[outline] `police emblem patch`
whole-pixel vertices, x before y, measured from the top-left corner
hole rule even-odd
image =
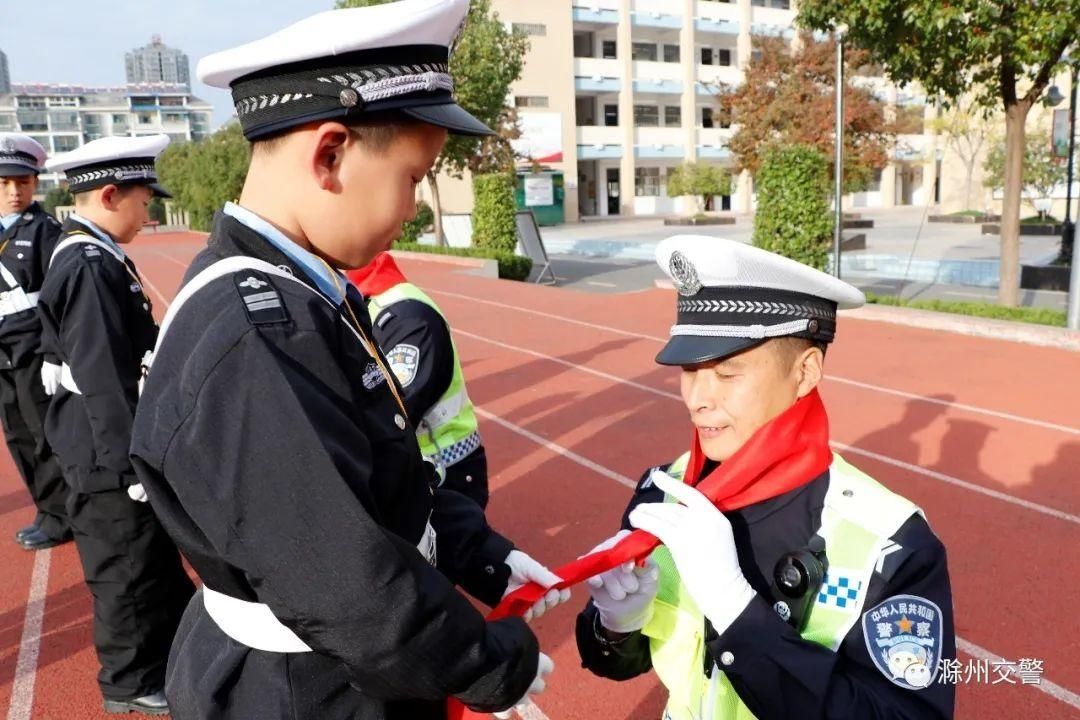
[[[703,286],[698,277],[696,269],[689,259],[680,251],[673,252],[669,261],[669,268],[676,288],[680,295],[691,296],[701,290]]]
[[[899,595],[888,598],[862,615],[862,629],[869,655],[880,672],[898,686],[912,690],[919,690],[927,687],[933,683],[940,668],[943,627],[942,615],[939,607],[927,599],[911,595]]]
[[[373,361],[366,366],[362,377],[362,381],[365,387],[369,390],[373,390],[379,385],[386,381],[386,377],[377,363]]]
[[[387,360],[392,371],[403,388],[408,386],[415,380],[419,365],[419,348],[409,344],[399,344],[387,353]]]

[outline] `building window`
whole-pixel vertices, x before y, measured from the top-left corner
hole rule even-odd
[[[618,105],[614,104],[609,104],[604,106],[604,125],[608,127],[614,127],[619,125]]]
[[[661,181],[660,168],[656,167],[639,167],[635,169],[635,195],[645,197],[659,197]]]
[[[545,108],[549,107],[549,98],[546,96],[514,96],[515,107],[521,108],[524,107]]]
[[[185,97],[181,96],[165,96],[159,98],[160,106],[179,107],[185,106]]]
[[[51,107],[77,107],[77,99],[73,97],[50,97],[47,104]]]
[[[612,40],[604,40],[602,43],[602,59],[617,59],[617,42]]]
[[[546,36],[546,25],[533,23],[513,23],[513,29],[530,36]]]
[[[184,123],[187,119],[187,115],[182,113],[163,113],[163,122],[172,123]]]
[[[701,109],[702,127],[708,129],[714,127],[714,117],[713,108],[706,107]]]
[[[115,125],[125,125],[127,122],[127,115],[121,114],[112,114],[112,123]]]
[[[664,62],[669,63],[680,63],[680,45],[665,44],[663,47],[664,49]]]
[[[681,107],[677,106],[666,106],[664,114],[664,123],[666,127],[681,127]]]
[[[74,150],[80,146],[79,138],[76,136],[54,136],[53,141],[54,151],[58,153],[63,152],[68,152]]]
[[[21,96],[17,98],[17,107],[28,109],[44,109],[46,106],[45,99],[40,97]]]
[[[653,43],[637,42],[632,43],[632,59],[635,61],[658,61],[657,45]]]
[[[0,115],[0,130],[10,130],[14,129],[15,125],[15,117],[12,115],[7,114],[3,115]]]
[[[713,65],[713,52],[712,48],[703,47],[701,50],[701,65]]]
[[[659,127],[659,108],[654,105],[634,105],[634,121],[635,125],[643,127]]]
[[[53,131],[73,131],[79,129],[78,114],[75,112],[51,112],[50,117],[51,127]]]
[[[752,0],[752,5],[758,7],[770,7],[775,9],[788,10],[790,9],[790,0]]]
[[[726,49],[717,49],[717,64],[721,66],[726,66],[730,67],[732,64],[732,55],[730,50]]]
[[[141,112],[137,114],[137,122],[141,125],[152,124],[156,122],[156,113],[149,113]]]

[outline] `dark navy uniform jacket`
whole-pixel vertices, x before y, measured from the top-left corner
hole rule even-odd
[[[172,323],[152,363],[136,421],[131,455],[157,515],[208,587],[236,598],[263,603],[314,652],[285,654],[249,649],[221,632],[196,597],[176,637],[167,685],[176,718],[342,718],[419,719],[444,717],[444,699],[452,695],[479,709],[504,708],[522,696],[536,674],[537,640],[520,618],[486,624],[481,614],[453,585],[494,604],[505,590],[509,570],[502,561],[513,546],[488,528],[478,505],[456,493],[434,489],[435,474],[420,454],[412,424],[403,419],[387,378],[346,324],[354,318],[296,263],[259,233],[229,215],[218,214],[207,248],[194,261],[184,282],[222,258],[241,255],[261,259],[285,270],[307,286],[272,274],[245,270],[213,281],[190,298]],[[346,302],[369,340],[372,332],[362,296],[342,277]],[[437,570],[416,551],[429,518],[437,534]]]
[[[395,303],[379,313],[374,322],[374,330],[378,344],[387,353],[400,344],[411,345],[419,349],[415,374],[404,390],[404,401],[411,418],[418,421],[430,408],[436,404],[449,387],[453,378],[454,364],[454,349],[449,328],[446,321],[434,308],[419,300],[407,299]]]
[[[51,256],[61,232],[61,225],[35,201],[2,236],[0,256],[0,261],[26,293],[39,292],[42,286]],[[41,336],[41,323],[34,308],[0,318],[0,370],[26,366],[39,351]],[[0,292],[6,292],[11,289],[6,282],[0,279]]]
[[[158,330],[150,300],[144,290],[133,261],[125,257],[122,261],[106,250],[84,242],[62,250],[49,267],[37,306],[43,328],[42,351],[46,356],[67,364],[80,393],[76,394],[61,385],[53,399],[45,423],[46,434],[65,471],[65,476],[76,492],[87,493],[122,488],[135,482],[129,454],[143,355],[154,347]],[[82,233],[101,239],[93,229],[70,217],[64,224],[59,243],[73,233]]]
[[[829,478],[828,471],[811,483],[765,502],[728,513],[743,573],[758,595],[723,634],[706,633],[708,655],[717,659],[730,652],[734,661],[723,669],[738,695],[759,720],[788,720],[888,718],[923,720],[953,718],[955,686],[939,683],[940,676],[925,689],[914,690],[896,684],[874,665],[859,621],[848,633],[837,652],[805,640],[772,609],[771,588],[774,567],[784,554],[805,548],[820,525]],[[874,573],[863,609],[867,612],[892,596],[913,595],[930,601],[940,608],[943,638],[938,649],[944,659],[956,658],[951,591],[944,547],[920,515],[913,515],[891,539],[899,549],[885,555]],[[577,623],[577,640],[584,667],[601,676],[623,681],[652,669],[648,639],[638,631],[615,645],[597,636],[598,613],[590,601]],[[664,494],[647,482],[651,470],[644,475],[622,521],[629,530],[628,514],[639,502],[663,502]]]

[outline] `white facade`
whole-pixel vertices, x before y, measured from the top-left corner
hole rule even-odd
[[[70,151],[87,142],[106,136],[137,136],[164,133],[174,142],[198,141],[211,133],[212,106],[192,95],[186,86],[155,84],[129,85],[119,88],[92,88],[62,85],[15,85],[11,86],[11,93],[0,94],[0,131],[21,132],[34,138],[52,155]],[[40,191],[44,193],[58,184],[58,175],[45,173],[41,177]]]

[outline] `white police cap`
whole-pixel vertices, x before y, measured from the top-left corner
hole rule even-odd
[[[45,165],[51,171],[65,173],[71,192],[79,193],[110,185],[147,185],[157,196],[167,198],[172,196],[158,184],[155,165],[156,159],[169,143],[169,137],[164,134],[137,137],[115,136],[103,138],[87,143],[72,151],[52,158]]]
[[[403,0],[374,6],[325,11],[305,19],[265,38],[202,58],[197,67],[198,78],[210,86],[231,88],[237,114],[246,138],[253,141],[311,121],[360,119],[379,113],[401,113],[461,135],[487,135],[492,131],[455,103],[449,67],[449,52],[466,18],[470,0]]]
[[[37,175],[41,170],[46,159],[47,154],[44,148],[32,138],[24,134],[5,132],[0,132],[0,177],[14,177],[32,175]]]
[[[680,235],[664,239],[656,248],[656,260],[678,290],[677,319],[668,342],[655,359],[658,363],[668,365],[689,365],[724,358],[755,346],[770,338],[792,336],[827,344],[835,338],[837,310],[860,307],[865,301],[863,293],[846,282],[793,260],[743,243],[708,236]]]

